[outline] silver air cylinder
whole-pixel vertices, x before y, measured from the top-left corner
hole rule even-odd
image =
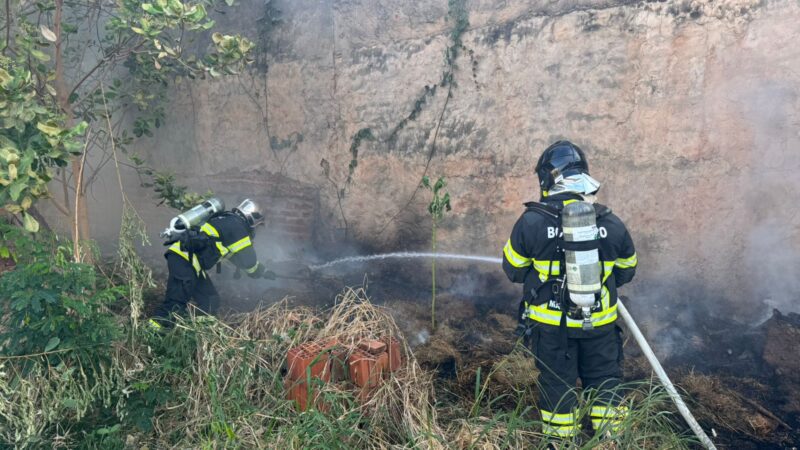
[[[169,226],[165,231],[161,233],[161,236],[169,239],[173,239],[190,228],[196,226],[200,225],[209,219],[212,215],[225,210],[224,201],[215,197],[204,201],[196,206],[172,219]]]
[[[591,308],[595,302],[596,296],[601,290],[601,269],[596,242],[598,235],[595,209],[589,202],[577,201],[565,205],[562,215],[562,223],[564,238],[567,286],[573,303],[581,308],[584,319],[584,328],[591,328]]]

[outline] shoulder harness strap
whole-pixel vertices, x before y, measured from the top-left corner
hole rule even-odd
[[[535,202],[528,202],[524,204],[526,207],[526,212],[530,211],[539,213],[547,217],[558,220],[560,219],[560,210],[557,208],[543,203]]]

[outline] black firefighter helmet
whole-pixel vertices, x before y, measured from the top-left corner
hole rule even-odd
[[[550,145],[542,154],[537,162],[536,171],[542,191],[548,191],[563,177],[579,174],[589,174],[588,162],[584,153],[577,145],[565,140],[560,140]]]

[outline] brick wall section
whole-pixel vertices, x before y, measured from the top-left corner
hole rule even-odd
[[[265,212],[267,233],[274,239],[284,239],[299,242],[314,242],[319,222],[319,189],[313,185],[272,173],[257,170],[248,172],[223,173],[209,177],[212,185],[217,186],[215,193],[224,199],[229,210],[244,198],[250,198],[260,203]]]

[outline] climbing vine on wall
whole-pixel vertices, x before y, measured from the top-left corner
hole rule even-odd
[[[441,79],[437,84],[431,86],[425,85],[423,92],[415,100],[411,112],[399,122],[392,130],[387,141],[391,143],[395,141],[399,132],[405,128],[410,121],[416,120],[423,110],[429,99],[435,96],[438,87],[449,87],[455,84],[454,73],[457,66],[456,62],[461,51],[466,50],[462,40],[462,36],[469,26],[468,13],[466,6],[466,0],[448,0],[448,14],[447,19],[452,25],[450,33],[450,44],[445,51],[445,66]],[[450,89],[447,94],[450,95]]]
[[[345,184],[345,188],[352,183],[354,173],[358,163],[358,153],[360,145],[363,140],[373,141],[375,138],[370,128],[362,128],[352,137],[351,146],[350,145],[351,160],[348,169],[348,176]],[[343,191],[341,195],[345,195]]]
[[[457,67],[456,63],[462,51],[468,51],[463,44],[462,37],[469,25],[466,0],[449,0],[447,20],[451,25],[449,36],[451,41],[444,53],[444,68],[440,80],[434,85],[425,85],[422,92],[414,101],[411,111],[392,128],[386,141],[391,145],[395,142],[399,133],[412,121],[417,119],[440,88],[447,88],[447,97],[436,124],[432,146],[425,165],[423,176],[427,173],[430,162],[434,154],[436,141],[443,117],[452,94],[452,87],[456,85],[454,73]],[[348,167],[348,177],[342,186],[332,178],[330,164],[327,160],[322,159],[320,165],[326,177],[332,184],[336,190],[340,211],[345,227],[345,236],[347,232],[347,223],[342,202],[351,183],[358,165],[359,149],[364,140],[372,141],[376,139],[371,128],[361,128],[351,138],[350,152],[352,157]],[[405,209],[411,202],[418,191],[418,186],[406,205],[401,210]],[[399,212],[386,223],[381,231],[397,216]]]

